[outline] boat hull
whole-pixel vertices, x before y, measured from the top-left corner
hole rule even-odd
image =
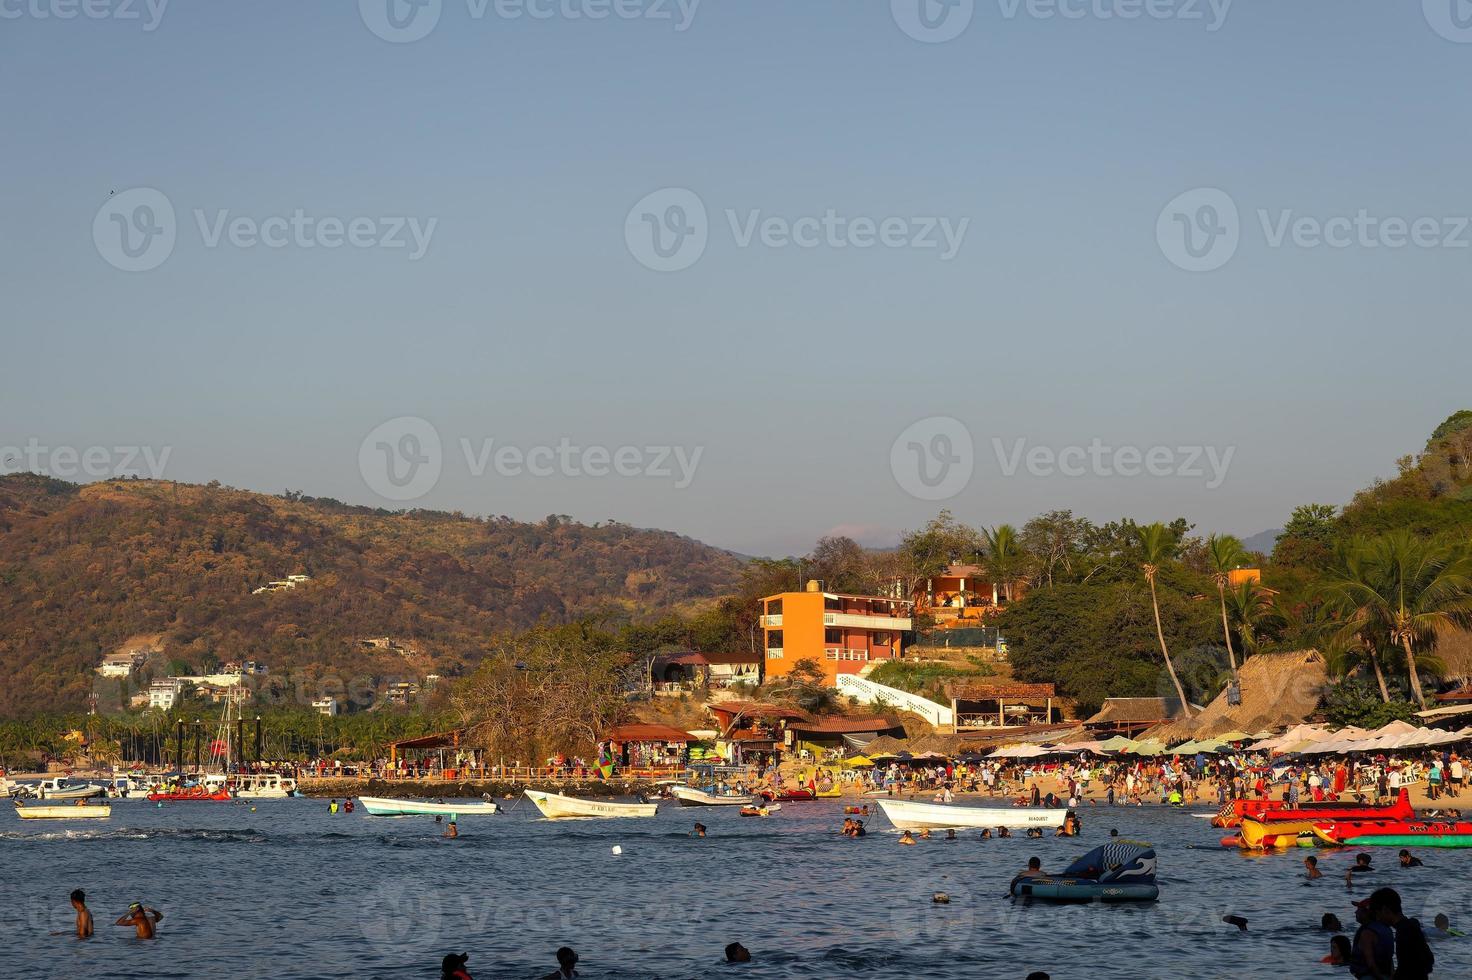
[[[1103,883],[1087,879],[1037,877],[1015,881],[1012,886],[1013,897],[1068,903],[1093,902],[1149,902],[1158,900],[1159,888],[1154,884],[1133,884]]]
[[[1472,847],[1472,822],[1394,820],[1390,821],[1344,821],[1315,823],[1314,832],[1323,842],[1338,845],[1367,846]]]
[[[547,819],[600,818],[642,818],[656,816],[657,804],[633,804],[579,799],[540,791],[524,790],[524,795],[533,802]]]
[[[491,815],[500,812],[500,807],[492,802],[465,802],[459,803],[427,802],[359,796],[355,799],[369,815],[379,816],[432,815],[448,815],[456,817],[471,815]]]
[[[739,795],[721,795],[686,786],[671,786],[670,791],[681,806],[746,806],[755,802],[756,796],[751,794]]]
[[[17,815],[22,819],[97,819],[111,817],[111,805],[90,805],[74,806],[31,806],[17,808]]]
[[[98,785],[89,784],[84,786],[67,787],[60,789],[44,789],[40,791],[40,798],[48,800],[77,800],[104,796],[106,792],[105,788]]]
[[[984,828],[1006,827],[1010,829],[1061,827],[1069,811],[1061,808],[985,808],[879,799],[878,804],[895,829],[904,830]]]

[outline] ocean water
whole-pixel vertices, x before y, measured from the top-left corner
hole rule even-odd
[[[651,820],[545,821],[527,801],[498,816],[462,818],[459,840],[442,840],[432,817],[374,818],[362,812],[330,814],[325,799],[165,805],[123,799],[106,823],[25,822],[0,810],[0,976],[183,978],[436,978],[443,953],[466,951],[474,978],[538,978],[555,968],[554,949],[565,944],[578,949],[586,978],[1016,978],[1044,969],[1055,978],[1258,978],[1348,976],[1318,962],[1329,942],[1316,928],[1324,910],[1352,924],[1351,901],[1383,883],[1400,889],[1409,913],[1425,921],[1444,910],[1457,927],[1472,927],[1472,851],[1423,849],[1424,868],[1398,869],[1394,849],[1374,849],[1375,881],[1348,889],[1342,875],[1358,849],[1303,851],[1252,857],[1219,848],[1220,830],[1182,810],[1084,807],[1081,839],[931,840],[900,848],[882,815],[868,819],[871,835],[858,841],[837,835],[844,815],[836,801],[789,805],[768,819],[742,818],[729,809],[664,806]],[[1108,838],[1109,828],[1157,847],[1162,899],[1151,905],[1026,906],[1003,897],[1008,881],[1035,854],[1053,871]],[[165,912],[156,942],[141,942],[111,923],[136,899]],[[1434,942],[1438,977],[1472,977],[1472,938]],[[69,891],[86,889],[99,934],[87,943],[47,933],[71,929]],[[754,952],[751,965],[724,965],[723,948],[734,939]],[[1311,883],[1303,878],[1301,857],[1316,852],[1327,877]],[[1228,912],[1250,920],[1246,934],[1219,921]],[[697,818],[710,828],[705,840],[687,834]],[[951,895],[949,906],[931,903],[937,890]]]

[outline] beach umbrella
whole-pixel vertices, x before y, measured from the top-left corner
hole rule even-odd
[[[1236,730],[1232,730],[1215,736],[1220,740],[1227,742],[1236,742],[1249,740],[1254,737],[1247,733]]]
[[[1139,741],[1128,751],[1134,754],[1145,756],[1151,756],[1160,755],[1165,752],[1165,746],[1161,743],[1153,739]]]
[[[1098,744],[1099,750],[1107,752],[1115,752],[1128,751],[1136,744],[1133,740],[1121,735],[1116,735]]]
[[[841,761],[842,765],[849,768],[855,768],[868,767],[874,765],[874,760],[862,755],[858,755]]]

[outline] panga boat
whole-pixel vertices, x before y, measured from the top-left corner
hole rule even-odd
[[[495,802],[468,802],[420,801],[359,796],[358,800],[369,815],[377,816],[432,815],[444,815],[459,816],[496,814],[501,810]]]
[[[658,809],[656,804],[625,803],[579,799],[558,794],[526,789],[523,794],[534,803],[546,818],[552,819],[573,818],[647,817],[653,817]]]
[[[1158,898],[1159,889],[1156,883],[1156,854],[1150,846],[1124,841],[1117,841],[1097,847],[1080,858],[1057,876],[1044,875],[1014,878],[1009,889],[1014,897],[1063,902],[1088,902],[1153,901]]]
[[[175,790],[154,792],[147,794],[147,799],[152,802],[182,802],[186,801],[203,802],[229,802],[232,798],[229,792],[223,789],[211,789],[201,785],[196,785]]]
[[[1442,847],[1453,848],[1472,847],[1472,822],[1460,821],[1426,821],[1412,819],[1381,821],[1336,821],[1315,823],[1312,830],[1320,840],[1333,845],[1411,847]]]
[[[298,789],[296,781],[289,777],[284,777],[277,773],[252,773],[233,777],[232,791],[235,797],[242,799],[283,799],[297,795]]]
[[[924,803],[885,799],[878,799],[878,804],[895,829],[906,830],[1006,827],[1012,829],[1034,827],[1061,827],[1068,812],[1066,808],[977,807]]]
[[[742,806],[752,804],[756,798],[753,794],[720,794],[684,785],[671,785],[670,792],[678,801],[680,806]]]
[[[51,806],[42,805],[22,806],[17,807],[17,815],[22,819],[62,819],[107,818],[111,816],[111,806],[106,804],[96,805],[75,804],[63,806],[59,805]]]
[[[63,777],[54,777],[43,781],[33,788],[32,792],[38,799],[73,800],[105,795],[105,787],[94,784],[73,784]]]

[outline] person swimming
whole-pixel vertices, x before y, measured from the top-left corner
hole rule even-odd
[[[163,914],[138,902],[134,902],[130,906],[127,914],[121,917],[115,922],[116,926],[131,926],[135,928],[137,939],[153,939],[156,935],[156,925],[163,918]]]
[[[556,956],[559,966],[558,970],[541,978],[541,980],[569,980],[579,975],[576,969],[579,958],[577,953],[570,947],[565,946],[559,948],[556,952]]]
[[[1304,866],[1306,870],[1306,877],[1310,879],[1322,878],[1323,874],[1318,868],[1317,858],[1313,856],[1308,856],[1304,858]]]
[[[910,830],[903,830],[898,842],[901,845],[913,846],[917,843]]]
[[[1321,959],[1321,963],[1338,966],[1345,966],[1350,964],[1352,953],[1350,941],[1346,935],[1335,935],[1331,937],[1329,954]]]
[[[706,837],[707,833],[707,828],[703,823],[697,822],[694,825],[692,832],[694,836],[702,838]]]
[[[91,938],[94,934],[94,923],[92,914],[85,904],[85,894],[83,890],[77,889],[70,893],[69,900],[76,914],[75,921],[75,936],[79,939]],[[66,935],[63,931],[51,935]]]
[[[1407,868],[1424,866],[1422,861],[1418,858],[1414,857],[1408,850],[1403,849],[1399,851],[1398,859],[1400,867]]]
[[[441,836],[448,839],[456,839],[459,837],[456,821],[452,816],[447,828]]]
[[[1331,912],[1325,912],[1321,917],[1320,931],[1341,932],[1345,931],[1343,925],[1335,914]]]
[[[751,962],[752,957],[748,949],[738,942],[732,942],[726,946],[725,950],[726,962],[731,963],[744,963]]]
[[[467,968],[468,954],[463,953],[459,954],[446,954],[442,960],[442,975],[441,980],[472,980]]]

